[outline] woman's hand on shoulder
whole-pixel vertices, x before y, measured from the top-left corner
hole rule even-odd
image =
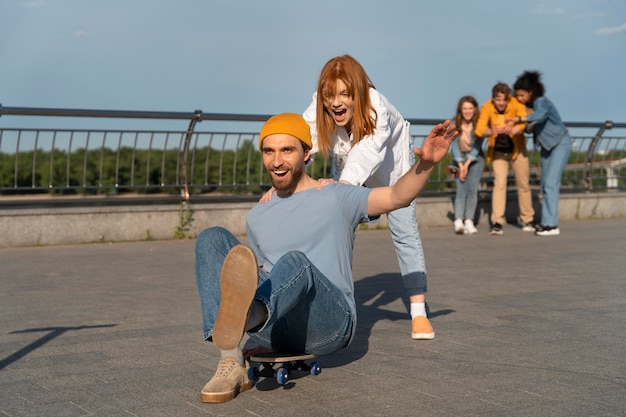
[[[276,189],[272,186],[265,194],[263,194],[259,201],[261,203],[265,203],[270,201],[275,190]]]
[[[317,188],[318,190],[328,185],[337,183],[338,182],[331,178],[320,178],[319,180],[318,178],[318,183]]]

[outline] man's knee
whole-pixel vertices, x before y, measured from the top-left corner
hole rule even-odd
[[[220,238],[225,235],[230,233],[228,230],[220,226],[214,226],[203,230],[198,237],[198,240],[206,241],[207,240],[212,240]]]
[[[203,230],[199,235],[196,242],[196,254],[201,253],[213,247],[216,247],[216,242],[220,242],[228,236],[232,235],[228,230],[224,228],[219,226],[215,226]]]
[[[306,262],[308,263],[309,261],[305,254],[301,251],[296,250],[292,250],[285,253],[281,258],[282,259],[291,261],[302,262]]]

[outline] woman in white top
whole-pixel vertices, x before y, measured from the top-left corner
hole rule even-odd
[[[377,91],[360,63],[348,55],[333,58],[323,67],[312,102],[303,115],[311,127],[313,142],[312,154],[319,152],[332,158],[332,179],[358,186],[376,187],[392,185],[414,164],[414,157],[408,123],[387,98]],[[408,207],[387,214],[389,227],[398,258],[404,287],[411,303],[412,339],[432,339],[436,336],[426,314],[425,295],[427,289],[427,278],[423,250],[416,220],[415,201]]]

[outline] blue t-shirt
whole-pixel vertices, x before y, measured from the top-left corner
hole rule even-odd
[[[332,282],[339,288],[346,298],[356,318],[352,269],[352,257],[356,228],[361,223],[369,221],[367,214],[367,201],[371,189],[338,183],[326,186],[321,189],[312,188],[284,197],[273,196],[269,202],[256,205],[247,215],[247,231],[248,243],[255,253],[259,264],[269,273],[274,265],[286,252],[293,250],[300,251]]]

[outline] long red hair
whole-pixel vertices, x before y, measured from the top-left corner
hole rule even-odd
[[[369,92],[369,88],[375,88],[364,69],[359,62],[349,55],[344,55],[333,58],[326,63],[321,72],[318,83],[317,94],[316,124],[317,128],[318,150],[327,158],[330,150],[330,138],[336,127],[333,117],[325,108],[324,104],[325,96],[329,95],[333,96],[337,94],[336,88],[338,79],[342,81],[346,86],[348,94],[354,101],[354,116],[350,122],[351,132],[353,136],[354,144],[358,143],[361,139],[374,133],[377,115],[371,103]]]

